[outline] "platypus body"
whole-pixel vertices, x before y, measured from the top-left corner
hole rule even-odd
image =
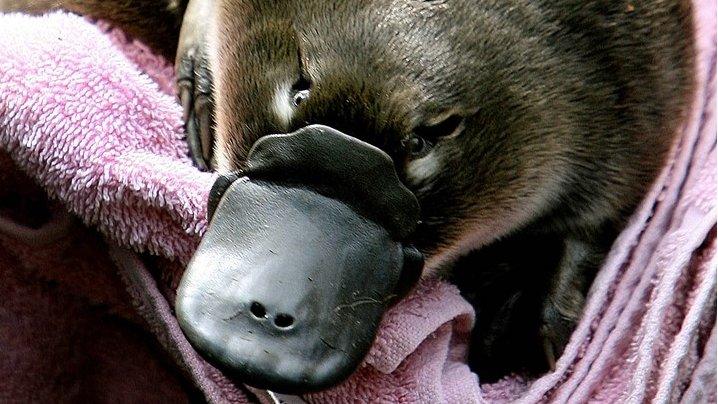
[[[293,1],[229,0],[154,1],[146,0],[67,0],[53,5],[115,23],[177,63],[180,97],[184,104],[190,150],[197,165],[225,173],[245,170],[251,147],[265,135],[293,133],[311,125],[323,125],[380,149],[389,156],[402,183],[415,195],[420,207],[420,221],[410,240],[426,259],[423,276],[443,276],[456,283],[478,312],[469,361],[485,382],[515,371],[546,371],[560,355],[580,317],[588,289],[610,246],[664,162],[675,133],[686,112],[693,84],[693,33],[690,1],[681,0],[456,0],[297,0]]]

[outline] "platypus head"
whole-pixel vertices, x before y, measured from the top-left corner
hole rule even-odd
[[[490,242],[534,217],[543,209],[560,176],[551,173],[561,162],[552,130],[535,122],[563,122],[547,108],[542,77],[551,75],[530,62],[542,48],[521,46],[531,35],[493,35],[504,27],[491,17],[491,7],[478,8],[474,2],[416,0],[336,1],[313,0],[270,2],[255,0],[218,1],[210,50],[216,115],[213,167],[221,173],[209,205],[213,218],[178,290],[177,313],[188,339],[215,363],[253,385],[283,392],[313,391],[339,382],[355,369],[369,349],[384,310],[418,277],[422,253],[427,259],[426,275],[466,249]],[[531,82],[516,81],[527,69],[535,69]],[[492,38],[517,38],[514,43],[498,43]]]

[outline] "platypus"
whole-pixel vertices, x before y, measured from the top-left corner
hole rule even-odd
[[[540,372],[552,368],[578,323],[591,283],[615,238],[663,164],[676,132],[688,109],[692,86],[694,56],[691,2],[684,0],[343,0],[289,0],[274,2],[256,0],[66,0],[34,3],[34,10],[56,7],[112,22],[176,63],[178,94],[184,109],[190,154],[198,167],[228,175],[246,170],[252,146],[268,135],[304,133],[318,125],[326,132],[353,138],[387,155],[400,182],[415,196],[421,213],[408,241],[424,256],[423,277],[442,277],[454,282],[477,310],[478,320],[472,339],[469,362],[485,382],[515,371]],[[27,9],[27,1],[5,1],[4,8]],[[260,374],[252,379],[271,389],[276,373],[265,384]],[[312,390],[319,386],[298,386],[295,390]]]

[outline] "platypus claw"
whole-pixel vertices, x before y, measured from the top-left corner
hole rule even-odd
[[[556,362],[563,352],[577,324],[581,311],[581,306],[576,312],[563,310],[552,302],[549,298],[544,304],[542,316],[542,324],[539,331],[547,367],[551,371],[556,370]]]
[[[176,81],[178,97],[183,108],[183,119],[185,123],[185,130],[190,156],[197,167],[204,171],[208,170],[212,159],[213,137],[213,118],[212,78],[208,63],[206,35],[209,29],[209,12],[207,2],[202,0],[191,0],[185,13],[182,25],[175,64]]]

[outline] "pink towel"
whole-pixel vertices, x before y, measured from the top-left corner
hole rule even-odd
[[[496,383],[480,385],[465,363],[468,334],[475,314],[453,286],[430,279],[386,315],[374,346],[360,369],[344,383],[328,391],[304,397],[310,402],[530,402],[549,401],[566,402],[715,401],[716,214],[715,39],[715,1],[695,0],[698,50],[697,91],[692,115],[683,128],[667,166],[615,244],[591,292],[584,317],[554,372],[532,381],[513,376]],[[180,109],[171,91],[172,67],[139,43],[128,41],[121,33],[74,16],[60,13],[41,17],[0,14],[0,149],[65,208],[105,235],[111,245],[109,253],[127,287],[136,310],[177,365],[211,402],[246,402],[249,393],[203,361],[185,340],[171,312],[171,293],[162,293],[176,285],[182,266],[162,265],[154,278],[139,258],[122,247],[186,263],[206,226],[204,203],[215,176],[197,171],[188,160],[182,137]],[[11,237],[32,238],[32,234],[0,216],[0,231]],[[0,315],[0,328],[11,326]]]

